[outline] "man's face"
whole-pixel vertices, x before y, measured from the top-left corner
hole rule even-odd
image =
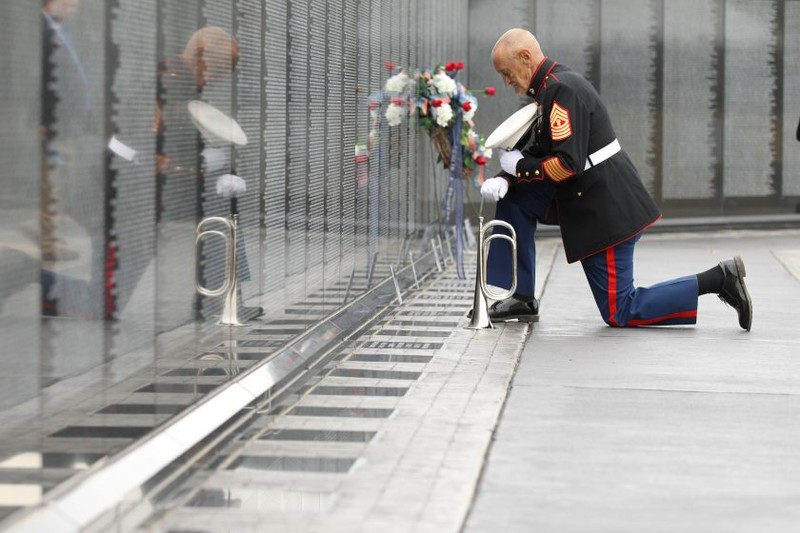
[[[530,67],[519,55],[514,55],[504,48],[497,49],[492,57],[495,70],[500,74],[506,86],[510,86],[518,94],[525,94],[528,88],[532,74]]]

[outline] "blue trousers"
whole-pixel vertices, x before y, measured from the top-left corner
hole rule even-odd
[[[635,244],[642,235],[637,235],[580,261],[602,319],[608,324],[615,327],[692,324],[696,323],[698,292],[696,275],[685,276],[646,287],[635,287],[633,277],[633,260]],[[525,187],[512,187],[506,196],[497,203],[495,218],[512,224],[517,234],[517,262],[518,278],[516,294],[522,297],[534,296],[536,259],[535,234],[538,223],[558,226],[557,211],[555,205],[555,187],[550,181],[541,181]],[[511,287],[511,247],[503,241],[495,240],[491,246],[488,261],[488,283],[500,287]],[[495,232],[508,233],[504,228],[495,227]]]

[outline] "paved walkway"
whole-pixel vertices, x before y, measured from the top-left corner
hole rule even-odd
[[[713,296],[701,297],[697,327],[652,328],[625,330],[608,328],[601,322],[579,265],[567,265],[559,253],[544,291],[541,322],[535,325],[523,351],[464,530],[469,533],[490,531],[583,532],[795,532],[800,530],[800,231],[781,231],[647,236],[637,245],[636,281],[640,286],[705,269],[738,253],[745,258],[748,285],[755,307],[752,333],[739,330],[735,313]]]

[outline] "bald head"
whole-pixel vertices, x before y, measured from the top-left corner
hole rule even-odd
[[[239,50],[238,41],[221,28],[210,26],[195,31],[187,43],[180,57],[188,67],[194,71],[199,88],[205,86],[207,82],[219,79],[235,68],[239,58]]]
[[[534,35],[528,31],[520,28],[513,28],[504,33],[497,41],[492,51],[492,61],[496,70],[503,78],[505,84],[512,87],[519,94],[524,94],[538,65],[544,60],[544,55],[538,42]]]

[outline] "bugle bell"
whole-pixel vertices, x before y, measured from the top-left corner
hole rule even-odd
[[[237,246],[238,214],[234,214],[229,217],[208,217],[204,219],[197,225],[195,242],[196,258],[196,291],[205,296],[214,297],[224,295],[224,303],[223,312],[218,323],[219,325],[243,326],[238,317]],[[225,245],[225,270],[223,283],[217,288],[208,288],[201,284],[199,270],[200,260],[199,253],[201,239],[217,237],[222,239]],[[223,225],[224,230],[203,228],[213,224]]]
[[[478,261],[476,273],[476,278],[471,321],[465,328],[472,329],[494,328],[489,315],[487,299],[500,300],[511,297],[516,292],[517,280],[517,254],[516,233],[512,225],[502,220],[492,220],[485,224],[482,215],[479,219],[478,244]],[[511,286],[508,290],[501,292],[492,292],[489,288],[486,281],[489,248],[491,241],[496,239],[508,241],[512,248],[512,281]],[[487,235],[487,232],[498,226],[507,229],[510,235],[500,233]]]

